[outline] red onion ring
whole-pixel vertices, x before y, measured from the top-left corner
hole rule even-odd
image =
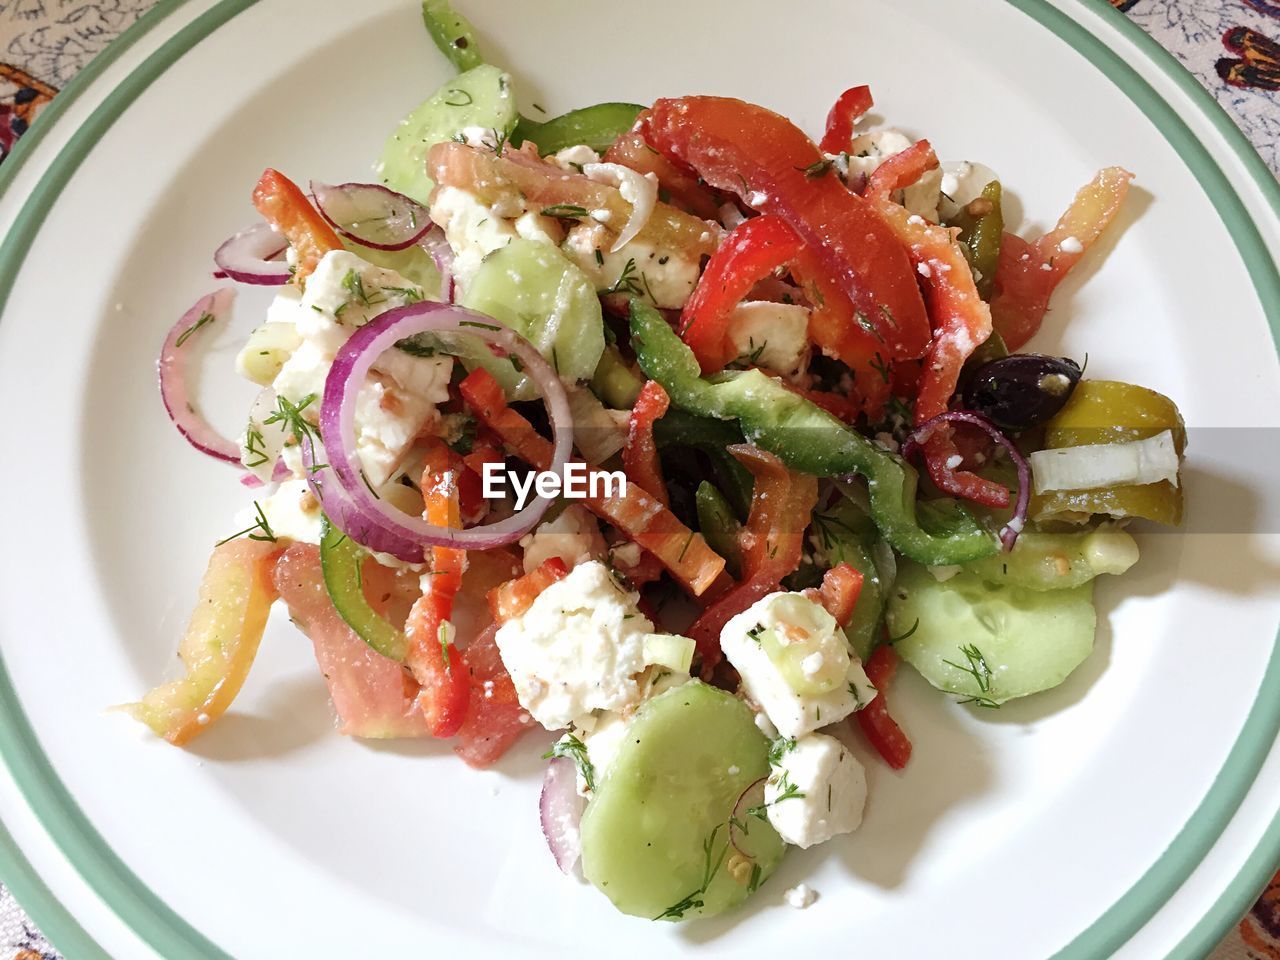
[[[203,328],[222,319],[229,310],[234,299],[234,290],[225,288],[204,296],[185,312],[167,334],[157,365],[161,397],[171,421],[186,440],[199,451],[219,460],[240,466],[240,452],[238,444],[222,436],[192,407],[187,386],[187,360],[191,347],[190,340],[200,335]]]
[[[562,757],[551,760],[544,777],[539,806],[541,827],[548,846],[559,869],[566,874],[570,874],[581,853],[580,821],[585,805],[585,799],[577,793],[576,774],[573,762]]]
[[[356,331],[339,351],[328,373],[319,418],[320,436],[331,468],[353,513],[329,517],[346,534],[371,549],[381,549],[363,539],[365,529],[380,529],[396,548],[383,550],[409,562],[422,555],[421,546],[434,545],[483,550],[515,542],[536,525],[552,502],[540,496],[515,515],[492,524],[466,529],[442,527],[402,513],[373,495],[363,477],[355,443],[355,408],[358,394],[376,360],[399,340],[422,333],[459,333],[474,336],[521,359],[524,369],[539,387],[546,402],[554,443],[551,471],[562,476],[573,446],[573,424],[565,390],[551,366],[529,342],[487,317],[456,306],[426,300],[387,311]],[[358,514],[365,522],[350,530],[344,520]],[[338,501],[330,483],[320,482],[325,496]],[[417,549],[404,551],[406,542]],[[315,484],[315,470],[307,466]]]
[[[367,183],[351,183],[332,185],[311,181],[311,193],[321,215],[342,235],[363,246],[386,251],[403,250],[419,241],[433,226],[428,211],[416,201],[379,184]]]
[[[755,855],[744,848],[745,844],[739,842],[735,835],[735,831],[744,837],[746,833],[739,825],[747,823],[746,818],[752,814],[747,813],[752,806],[758,806],[764,804],[764,786],[768,777],[761,777],[749,785],[744,789],[735,803],[729,823],[729,840],[731,844],[739,854],[750,859],[754,859]],[[759,798],[756,803],[751,803],[752,798],[757,792]]]
[[[456,303],[458,293],[455,269],[455,254],[445,237],[442,228],[434,226],[419,239],[418,243],[432,258],[441,279],[440,295],[443,302]]]
[[[291,276],[289,265],[284,259],[277,259],[286,249],[287,243],[269,224],[262,222],[235,234],[218,247],[214,254],[214,260],[219,269],[218,273],[238,282],[253,285],[278,286],[288,282]]]
[[[1032,480],[1030,466],[1013,442],[986,417],[970,411],[950,411],[939,415],[916,427],[907,438],[900,451],[904,459],[910,459],[923,443],[930,439],[938,429],[948,423],[964,423],[980,428],[995,442],[1007,451],[1018,472],[1018,492],[1013,515],[1000,532],[1000,541],[1005,552],[1011,551],[1026,523]]]

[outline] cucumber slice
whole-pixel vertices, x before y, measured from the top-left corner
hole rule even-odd
[[[587,275],[551,245],[518,237],[486,257],[463,293],[462,305],[491,316],[530,341],[554,367],[562,380],[570,383],[592,378],[606,345],[601,308],[594,286]],[[495,358],[489,351],[466,345],[459,354],[470,370],[483,365],[505,389],[510,400],[533,400],[539,395],[530,377],[516,369],[510,360]]]
[[[624,913],[656,919],[685,919],[714,915],[741,903],[779,864],[786,848],[770,824],[748,814],[739,818],[750,834],[747,842],[735,831],[735,837],[755,858],[748,862],[729,842],[730,819],[741,795],[768,772],[768,742],[756,727],[749,709],[735,697],[694,680],[650,700],[638,711],[613,762],[586,809],[581,824],[583,874]]]
[[[1054,534],[1026,531],[1020,535],[1012,552],[999,554],[966,564],[965,569],[976,574],[989,583],[1010,585],[1032,590],[1074,589],[1102,574],[1123,574],[1138,561],[1139,555],[1137,543],[1127,532],[1117,529],[1101,529],[1087,533]]]
[[[332,525],[326,516],[322,518],[321,529],[320,558],[324,583],[331,599],[341,618],[375,651],[395,661],[403,662],[407,649],[407,640],[404,634],[373,609],[364,594],[361,570],[368,553],[364,548]]]
[[[440,276],[430,255],[421,247],[416,244],[399,251],[385,251],[364,246],[342,237],[344,247],[367,262],[394,271],[421,287],[427,299],[439,299],[440,289]]]
[[[1051,688],[1061,683],[1092,651],[1096,623],[1091,581],[1069,589],[1041,591],[988,583],[974,573],[961,572],[940,583],[924,566],[904,561],[892,591],[885,618],[899,654],[937,688],[988,707]]]
[[[426,156],[430,147],[453,138],[469,126],[496,131],[505,138],[514,127],[518,116],[510,77],[496,67],[485,64],[473,68],[446,82],[440,89],[403,119],[385,144],[377,169],[383,184],[426,205],[434,185],[426,173]]]

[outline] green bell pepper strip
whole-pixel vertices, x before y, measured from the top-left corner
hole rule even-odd
[[[335,608],[344,621],[375,651],[395,661],[403,662],[407,651],[407,639],[403,631],[396,628],[369,605],[363,590],[362,566],[368,554],[366,550],[322,517],[320,555],[324,583]]]
[[[422,13],[425,25],[436,46],[459,72],[465,72],[485,62],[479,51],[479,47],[474,29],[467,19],[456,12],[448,0],[423,0]]]
[[[522,115],[511,137],[511,143],[518,147],[526,140],[534,140],[543,156],[568,147],[583,144],[602,154],[623,134],[632,129],[639,114],[646,107],[628,103],[606,102],[574,110],[544,122],[534,121]]]
[[[660,450],[676,447],[700,451],[710,459],[716,474],[717,488],[739,520],[745,520],[749,512],[754,486],[752,475],[726,450],[729,446],[742,443],[744,439],[736,425],[728,421],[696,416],[686,411],[671,409],[654,424],[654,435]]]
[[[963,563],[995,553],[999,545],[993,533],[979,524],[962,506],[935,504],[917,514],[916,493],[917,473],[902,460],[882,449],[806,399],[793,394],[757,369],[720,374],[713,380],[702,379],[697,359],[657,311],[633,298],[630,320],[633,345],[643,372],[663,385],[675,406],[701,416],[737,420],[747,441],[779,457],[790,468],[819,477],[840,477],[855,473],[867,481],[872,519],[886,540],[900,553],[928,566]],[[923,519],[932,519],[929,530],[921,523]]]
[[[881,639],[881,629],[887,597],[887,585],[869,550],[879,536],[877,530],[860,508],[847,499],[840,499],[828,509],[813,515],[813,527],[823,554],[832,566],[844,563],[859,571],[864,578],[851,620],[843,629],[851,647],[864,663]]]
[[[569,112],[541,123],[521,115],[509,139],[512,146],[519,147],[526,139],[535,141],[544,155],[574,145],[585,144],[602,153],[621,135],[632,128],[643,106],[625,103],[602,103]],[[435,45],[460,73],[485,63],[474,29],[467,19],[456,12],[448,0],[423,0],[422,9],[424,23]]]
[[[993,293],[1003,235],[1002,190],[1000,181],[992,181],[985,186],[979,198],[990,202],[990,208],[986,212],[975,215],[968,206],[962,209],[958,215],[949,221],[948,226],[960,228],[959,239],[967,260],[975,273],[975,281],[980,297],[989,302]]]
[[[708,481],[703,481],[696,490],[695,501],[699,530],[712,549],[726,560],[726,569],[736,579],[740,577],[741,567],[741,547],[738,537],[742,527],[732,508],[722,493]]]

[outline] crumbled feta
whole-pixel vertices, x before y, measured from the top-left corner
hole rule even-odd
[[[963,457],[957,453],[948,457],[945,462],[945,466],[949,469],[954,470],[960,467],[963,462]]]
[[[396,272],[372,265],[346,250],[327,253],[307,281],[305,291],[293,309],[295,327],[302,340],[271,384],[276,394],[297,405],[310,396],[316,398],[306,408],[303,415],[314,421],[319,416],[319,403],[334,356],[355,330],[380,313],[421,298],[422,289]],[[415,357],[395,349],[384,352],[360,389],[356,401],[356,449],[367,478],[375,488],[384,485],[417,436],[438,416],[435,405],[448,400],[447,388],[452,370],[452,357]]]
[[[607,548],[595,517],[579,503],[568,505],[555,519],[540,524],[534,531],[520,540],[520,546],[524,549],[523,566],[526,573],[532,572],[548,559],[558,556],[570,568],[586,561],[603,557]]]
[[[787,889],[783,895],[784,902],[793,908],[802,910],[812,905],[818,899],[818,893],[806,884],[802,883],[794,887]]]
[[[1060,251],[1066,254],[1079,254],[1084,251],[1084,247],[1081,241],[1074,236],[1068,236],[1059,243],[1059,247]]]
[[[731,314],[727,336],[735,351],[739,362],[749,363],[786,376],[802,373],[807,366],[810,353],[810,340],[808,335],[809,309],[800,305],[760,301],[747,301],[738,305]]]
[[[257,502],[274,535],[278,538],[316,544],[320,541],[321,508],[305,479],[295,478],[283,481],[275,492]],[[237,527],[248,527],[259,520],[253,507],[249,507],[237,516]]]
[[[927,279],[932,278],[932,271],[929,265],[922,261],[917,266],[917,272],[923,277]]]
[[[562,729],[595,710],[620,711],[639,702],[641,691],[637,677],[645,669],[644,638],[654,627],[637,609],[638,594],[624,592],[599,560],[577,564],[568,576],[546,588],[524,614],[502,625],[495,638],[503,661],[515,685],[519,701],[537,722],[549,729]]]
[[[851,654],[843,634],[833,617],[818,603],[801,594],[780,592],[768,595],[729,621],[723,629],[720,642],[726,657],[739,672],[745,694],[763,710],[783,737],[797,737],[840,720],[869,703],[876,693],[856,656]],[[829,689],[810,693],[817,684],[805,684],[803,693],[769,652],[776,646],[780,660],[794,652],[799,662],[816,651],[823,655],[820,670],[825,678],[834,680]]]
[[[505,246],[518,235],[515,225],[511,220],[497,214],[491,207],[480,202],[471,192],[457,187],[443,186],[437,188],[431,196],[430,219],[444,230],[446,239],[455,254],[454,275],[464,287],[474,275],[486,255]]]
[[[848,153],[846,179],[850,176],[870,176],[890,157],[913,146],[914,141],[900,131],[892,128],[860,134],[852,139]],[[936,168],[924,173],[915,183],[896,193],[894,198],[915,215],[937,223],[939,217],[938,207],[943,176],[940,169]]]
[[[627,568],[633,568],[639,565],[642,553],[640,546],[633,542],[628,541],[611,548],[610,553],[616,566],[621,566]]]
[[[576,145],[562,149],[554,154],[549,159],[564,170],[574,173],[582,173],[582,169],[586,164],[599,162],[601,158],[593,149],[586,145]]]
[[[613,233],[602,224],[585,223],[572,227],[561,249],[588,275],[599,290],[615,289],[625,271],[633,293],[637,293],[650,304],[665,309],[678,309],[682,307],[696,286],[700,272],[700,262],[679,251],[656,248],[637,239],[612,253]]]
[[[769,822],[785,842],[804,848],[829,840],[834,836],[856,830],[862,821],[867,791],[865,772],[860,762],[835,738],[821,734],[810,734],[799,738],[783,750],[765,785],[765,803]]]
[[[942,217],[948,219],[956,216],[966,206],[981,195],[984,188],[999,177],[992,169],[982,164],[965,161],[948,161],[941,164],[941,174],[939,211]]]

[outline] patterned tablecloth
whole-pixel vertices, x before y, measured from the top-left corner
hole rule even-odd
[[[1248,135],[1273,170],[1280,173],[1280,0],[1109,0],[1174,53],[1218,99]],[[54,96],[87,62],[150,7],[156,0],[0,0],[0,162]],[[1212,960],[1280,960],[1280,877],[1278,873],[1256,905],[1212,955]],[[0,960],[53,960],[59,956],[0,884]]]

